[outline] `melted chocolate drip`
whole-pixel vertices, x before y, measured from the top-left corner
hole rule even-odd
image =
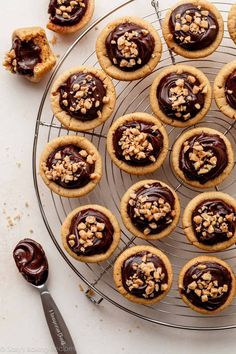
[[[150,159],[151,156],[153,156],[157,159],[161,152],[163,148],[163,137],[158,129],[154,131],[152,128],[153,124],[143,122],[133,121],[134,122],[129,122],[124,125],[120,126],[115,132],[113,136],[113,144],[116,156],[118,159],[123,161],[130,165],[134,165],[143,166],[153,163]],[[137,128],[141,132],[147,134],[147,141],[152,144],[153,150],[149,151],[145,151],[146,157],[138,160],[135,156],[130,156],[130,160],[126,160],[121,147],[119,144],[121,138],[126,129],[130,128]]]
[[[181,30],[175,30],[176,23],[180,23],[180,19],[184,16],[188,15],[194,17],[196,12],[200,14],[201,12],[205,10],[204,8],[198,9],[198,7],[190,3],[188,4],[184,4],[179,6],[174,9],[170,17],[169,24],[169,29],[173,36],[174,41],[180,46],[187,50],[192,51],[200,50],[210,46],[215,40],[219,30],[219,26],[217,20],[214,15],[210,11],[207,17],[208,24],[208,28],[203,32],[193,32],[189,30],[185,31]],[[184,39],[190,36],[192,40],[185,42],[182,39]],[[176,19],[176,16],[179,17],[178,14],[181,17]]]
[[[234,109],[236,109],[236,71],[234,71],[227,79],[225,85],[225,91],[226,99],[229,105]]]
[[[60,106],[64,111],[68,112],[70,116],[82,121],[89,121],[98,118],[98,111],[102,111],[104,105],[103,100],[106,94],[106,89],[105,89],[102,81],[98,78],[90,73],[78,73],[70,76],[65,83],[60,86],[58,90],[60,94]],[[83,100],[90,99],[93,103],[92,107],[86,110],[86,114],[82,114],[81,111],[76,109],[77,104],[77,100],[74,96],[76,92],[72,90],[74,85],[79,85],[83,87],[84,86],[88,88],[87,95],[83,96]],[[67,94],[66,99],[68,103],[66,106],[63,102],[64,101],[63,94]],[[95,104],[97,100],[100,104],[97,108]],[[72,112],[69,107],[73,107],[74,109]]]
[[[66,7],[70,6],[70,4],[71,0],[65,0],[63,4],[59,4],[58,5],[57,0],[50,0],[48,11],[50,15],[50,21],[56,25],[63,26],[72,26],[76,24],[82,19],[85,14],[87,10],[89,0],[83,0],[83,2],[85,6],[83,7],[79,4],[72,8],[72,12],[67,12],[68,16],[69,14],[68,18],[63,17],[63,12],[59,14],[55,10],[59,10],[61,6],[65,6]]]
[[[192,219],[193,220],[195,216],[201,215],[198,210],[203,210],[204,213],[213,213],[213,216],[217,214],[225,219],[226,215],[235,214],[235,211],[233,207],[225,203],[223,200],[216,199],[214,200],[210,200],[202,203],[197,206],[193,214]],[[225,232],[220,229],[220,225],[214,225],[214,232],[210,234],[208,230],[209,226],[202,225],[201,231],[199,232],[196,231],[196,226],[200,226],[193,221],[194,231],[198,241],[206,245],[214,245],[229,240],[229,237],[227,236],[227,232]],[[236,226],[236,221],[231,221],[227,220],[223,221],[228,225],[228,232],[232,232],[234,235]],[[201,235],[204,231],[205,235]]]
[[[42,285],[46,282],[48,275],[48,264],[46,256],[44,251],[41,245],[31,239],[24,239],[18,243],[13,252],[13,256],[17,267],[24,278],[30,283],[36,286]]]
[[[147,188],[144,186],[135,191],[136,199],[135,197],[136,202],[139,197],[148,197],[147,203],[148,202],[152,203],[157,202],[160,198],[171,205],[171,210],[174,210],[175,200],[174,196],[170,190],[166,187],[163,187],[160,183],[156,182],[158,183],[149,184],[149,187]],[[141,217],[135,217],[135,213],[136,203],[133,205],[128,204],[127,209],[128,214],[133,223],[139,230],[143,232],[149,226],[150,222],[145,218],[141,219]],[[158,227],[154,229],[150,229],[150,234],[156,234],[160,232],[170,225],[173,219],[171,212],[166,214],[167,215],[162,217],[157,221],[155,221]]]
[[[143,256],[150,254],[146,251],[142,251],[144,252],[139,252],[125,260],[125,261],[122,266],[122,282],[123,286],[128,292],[137,297],[142,298],[144,297],[145,291],[147,287],[145,274],[139,269],[134,271],[133,266],[135,264],[140,264],[144,262],[142,260]],[[153,254],[152,256],[147,258],[147,262],[151,262],[154,264],[155,268],[161,267],[162,269],[162,273],[164,273],[165,277],[161,280],[161,284],[168,283],[168,274],[165,266],[163,262],[157,255]],[[131,291],[126,283],[126,281],[130,279],[135,274],[137,274],[137,278],[141,279],[144,283],[143,285],[137,288],[133,288]],[[160,286],[158,291],[155,289],[153,293],[154,295],[152,298],[159,296],[164,292],[161,288],[161,286]],[[153,272],[151,272],[151,275],[153,275]]]
[[[153,37],[150,33],[146,34],[143,33],[144,28],[143,28],[138,25],[134,23],[130,23],[126,22],[128,23],[123,23],[117,26],[108,36],[106,40],[106,48],[108,56],[112,63],[117,66],[122,70],[127,71],[134,71],[142,67],[148,63],[153,53],[155,45],[155,42]],[[124,36],[127,32],[131,34],[133,30],[139,34],[135,36],[131,39],[137,46],[138,54],[137,58],[141,59],[141,63],[139,65],[136,61],[136,65],[129,67],[120,67],[121,60],[129,60],[133,57],[125,57],[118,48],[117,43],[118,39],[122,36]],[[115,58],[118,64],[114,64],[113,58]]]
[[[36,44],[35,44],[33,40],[25,41],[23,41],[19,38],[15,38],[13,41],[13,45],[12,49],[14,49],[16,58],[16,69],[19,74],[24,75],[33,76],[34,74],[34,70],[35,66],[39,63],[41,63],[41,48]]]
[[[228,163],[227,148],[222,138],[218,135],[213,135],[202,132],[200,135],[193,136],[192,138],[188,139],[188,141],[190,148],[184,153],[184,146],[182,146],[180,154],[179,163],[180,168],[186,177],[187,178],[194,181],[198,181],[199,183],[204,184],[213,179],[217,177],[223,172],[226,167]],[[195,142],[200,143],[204,147],[204,151],[208,151],[212,152],[215,157],[216,155],[217,161],[216,166],[212,168],[209,172],[203,174],[199,174],[197,170],[195,169],[194,165],[194,161],[190,160],[189,154],[193,152],[193,146]]]
[[[221,306],[226,302],[232,287],[232,279],[231,275],[227,269],[223,266],[218,263],[214,262],[204,262],[200,264],[206,265],[206,269],[199,269],[198,267],[199,263],[197,263],[187,270],[184,276],[183,283],[184,289],[181,290],[182,294],[184,294],[191,303],[197,307],[205,309],[209,311],[213,311],[217,309]],[[218,286],[220,287],[224,285],[224,284],[228,285],[228,292],[219,294],[215,298],[209,297],[207,302],[202,302],[200,297],[192,290],[187,293],[188,285],[194,281],[201,280],[202,275],[209,271],[212,277],[212,281],[218,281]],[[197,278],[191,278],[194,274]]]
[[[84,256],[90,256],[107,252],[111,245],[113,240],[114,229],[108,217],[100,211],[92,209],[87,209],[81,211],[73,217],[70,228],[70,232],[67,238],[67,243],[70,235],[75,235],[75,244],[73,247],[68,244],[68,245],[73,252],[79,256],[83,255]],[[102,232],[103,236],[101,239],[95,238],[92,246],[85,247],[85,251],[80,250],[85,246],[80,243],[80,239],[78,227],[79,223],[85,223],[85,221],[88,216],[94,216],[97,222],[105,224],[105,228]]]
[[[61,180],[60,178],[54,181],[57,184],[64,188],[71,189],[80,188],[86,185],[90,182],[90,177],[92,173],[93,173],[95,169],[95,165],[94,164],[90,164],[86,162],[86,158],[82,157],[80,154],[81,149],[78,147],[73,145],[69,145],[67,146],[59,147],[49,155],[47,162],[47,166],[50,170],[54,164],[55,165],[62,160],[67,156],[69,157],[71,162],[76,163],[82,162],[86,164],[85,165],[80,167],[77,171],[73,173],[73,176],[77,178],[77,180],[70,181],[66,183],[66,182]],[[59,160],[55,158],[55,156],[59,151],[61,154],[61,159]]]

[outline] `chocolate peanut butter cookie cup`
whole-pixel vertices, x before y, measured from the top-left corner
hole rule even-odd
[[[68,215],[63,224],[61,230],[62,241],[65,249],[73,258],[83,262],[95,263],[104,261],[110,257],[118,246],[120,239],[120,227],[114,215],[109,210],[102,206],[98,205],[85,205],[74,210]]]
[[[81,66],[73,68],[60,75],[53,85],[51,93],[51,104],[53,112],[57,119],[68,129],[76,131],[86,131],[94,128],[105,122],[112,115],[116,101],[116,95],[114,86],[111,80],[103,71],[93,68],[89,68]]]
[[[203,314],[215,314],[223,310],[232,303],[235,293],[236,287],[235,280],[235,276],[230,266],[224,261],[216,257],[200,256],[189,261],[182,269],[179,275],[179,292],[184,302],[192,309]]]
[[[236,119],[236,61],[232,61],[224,66],[223,67],[218,74],[215,79],[214,86],[214,97],[217,105],[220,110],[227,116],[233,119]]]
[[[115,284],[120,294],[130,301],[140,304],[148,305],[156,303],[166,296],[170,289],[172,284],[173,275],[171,263],[165,254],[156,248],[151,246],[143,245],[132,247],[124,251],[117,259],[114,265],[113,275]]]
[[[31,27],[27,28],[21,28],[17,29],[13,32],[12,39],[12,46],[11,50],[7,53],[4,60],[3,65],[7,70],[14,74],[18,74],[26,78],[30,81],[36,83],[40,81],[44,75],[50,71],[54,66],[56,62],[56,58],[50,48],[45,32],[42,28],[38,27]]]
[[[205,57],[214,52],[220,44],[222,40],[224,32],[224,23],[221,14],[213,4],[205,0],[186,0],[178,3],[168,11],[163,21],[162,26],[163,35],[168,47],[176,53],[185,57],[193,59]]]
[[[160,239],[170,234],[176,227],[178,223],[180,214],[180,205],[178,197],[175,191],[166,184],[160,181],[154,180],[143,180],[130,187],[121,200],[121,215],[125,226],[134,236],[147,240],[155,240]]]
[[[146,113],[136,112],[137,113],[128,114],[116,120],[111,127],[108,133],[107,140],[107,148],[111,158],[118,167],[128,173],[139,175],[141,175],[153,172],[161,166],[165,159],[168,152],[169,140],[165,129],[158,119]]]
[[[107,26],[98,37],[96,47],[96,51],[99,62],[104,71],[110,76],[118,80],[125,81],[130,81],[139,79],[144,77],[151,73],[157,65],[160,59],[162,51],[162,46],[160,38],[157,32],[153,26],[141,18],[128,16],[121,18],[107,25]]]
[[[203,193],[192,199],[185,209],[183,217],[183,226],[186,236],[193,245],[201,249],[208,251],[218,251],[226,249],[236,243],[236,203],[235,199],[225,193],[217,192],[206,192],[208,193]]]
[[[199,70],[194,67],[186,65],[177,64],[166,68],[159,73],[151,86],[150,97],[150,101],[153,112],[165,123],[173,126],[180,127],[190,126],[195,124],[202,119],[207,113],[211,105],[212,93],[211,86],[206,76]]]
[[[230,142],[223,134],[216,130],[204,127],[203,127],[190,130],[181,135],[174,145],[172,155],[172,162],[173,168],[177,176],[186,183],[194,187],[203,189],[213,187],[221,183],[224,179],[228,177],[232,170],[234,165],[234,153]]]
[[[85,138],[77,136],[64,136],[53,140],[47,144],[41,156],[40,163],[40,175],[47,186],[54,192],[64,197],[75,198],[85,195],[92,191],[100,181],[102,174],[102,162],[100,154],[92,143]]]
[[[227,23],[228,27],[228,31],[232,40],[236,43],[236,19],[235,21],[236,15],[236,4],[233,4],[229,12],[228,17],[228,21]]]
[[[47,24],[47,28],[55,32],[62,34],[68,34],[73,33],[81,29],[88,24],[93,15],[94,11],[94,0],[50,0],[48,11],[49,15],[50,15],[49,19],[49,23]]]

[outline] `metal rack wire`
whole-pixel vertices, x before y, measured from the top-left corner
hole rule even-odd
[[[92,301],[98,304],[104,299],[121,309],[140,318],[154,323],[176,328],[202,330],[215,330],[236,328],[236,303],[232,304],[230,308],[221,314],[213,316],[202,316],[191,311],[179,298],[176,279],[181,266],[188,260],[204,252],[195,248],[186,241],[180,224],[174,233],[165,239],[158,241],[148,242],[165,252],[172,261],[174,272],[174,284],[172,290],[161,303],[153,306],[143,306],[132,304],[118,294],[113,284],[112,275],[112,269],[115,259],[123,250],[132,245],[145,243],[132,236],[123,226],[122,231],[122,239],[116,253],[107,261],[97,265],[83,264],[69,258],[63,249],[60,238],[60,227],[66,216],[70,211],[79,205],[94,203],[103,204],[112,210],[122,225],[119,210],[120,200],[123,194],[139,178],[127,174],[119,170],[111,161],[106,151],[105,145],[107,132],[112,122],[120,116],[133,111],[142,111],[151,113],[149,102],[149,89],[157,71],[167,66],[177,63],[183,63],[195,66],[202,70],[208,77],[211,83],[219,70],[224,64],[234,59],[236,48],[225,30],[223,42],[216,52],[206,59],[197,60],[189,60],[181,58],[170,51],[164,43],[161,31],[161,21],[167,10],[160,9],[158,1],[152,0],[150,6],[145,7],[146,15],[142,17],[154,25],[159,33],[164,45],[162,59],[155,71],[146,78],[135,82],[124,82],[114,81],[117,93],[117,106],[112,118],[106,123],[92,131],[78,134],[86,137],[97,146],[103,156],[104,164],[104,171],[103,178],[100,184],[91,194],[78,200],[71,200],[57,196],[48,190],[43,184],[38,175],[38,163],[40,154],[45,144],[55,137],[76,134],[62,127],[56,119],[50,115],[49,98],[51,85],[56,75],[73,65],[79,65],[98,66],[95,50],[88,57],[78,63],[77,53],[78,45],[82,46],[85,42],[98,27],[102,28],[115,17],[120,16],[125,8],[126,14],[140,0],[129,0],[95,22],[81,35],[77,39],[60,60],[47,85],[39,109],[36,124],[33,151],[32,167],[35,189],[41,213],[49,234],[62,257],[75,273],[95,292],[96,296],[88,296]],[[170,163],[173,143],[184,130],[167,126],[171,145],[168,157],[162,168],[150,176],[144,176],[162,180],[172,186],[179,194],[183,210],[189,200],[200,192],[184,184],[178,180],[172,170]],[[236,152],[236,122],[228,119],[218,111],[213,103],[210,111],[205,119],[197,125],[214,127],[229,137]],[[234,168],[233,173],[217,190],[236,195],[236,168]],[[236,270],[236,246],[216,255],[228,261]],[[231,3],[215,2],[222,14],[226,25],[228,12]]]

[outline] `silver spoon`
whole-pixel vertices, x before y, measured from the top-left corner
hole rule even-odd
[[[55,346],[58,353],[66,353],[75,354],[77,353],[71,336],[62,316],[47,288],[46,283],[48,276],[48,264],[46,256],[43,249],[40,244],[31,239],[24,239],[18,243],[13,252],[13,257],[20,272],[23,276],[31,285],[39,290],[45,315],[50,332]]]

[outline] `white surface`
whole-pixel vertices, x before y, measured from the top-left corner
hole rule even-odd
[[[235,349],[235,330],[223,332],[190,332],[170,329],[143,322],[120,311],[105,301],[98,307],[89,302],[79,288],[80,281],[64,262],[52,243],[44,226],[37,204],[32,180],[31,163],[32,146],[37,109],[46,83],[46,79],[38,85],[33,85],[22,79],[10,75],[1,68],[0,72],[1,92],[0,96],[1,118],[0,143],[1,149],[0,198],[1,225],[0,248],[0,352],[32,353],[46,353],[55,352],[43,314],[39,297],[35,290],[26,284],[18,274],[12,258],[12,250],[17,241],[24,237],[33,237],[42,244],[48,256],[50,264],[50,273],[49,288],[68,325],[77,348],[78,353],[85,354],[101,353],[105,354],[132,353],[158,354],[179,353],[227,353]],[[3,2],[1,10],[1,18],[0,29],[1,36],[0,47],[0,61],[10,46],[10,35],[15,28],[33,25],[40,25],[44,27],[47,20],[47,11],[48,0],[12,0]],[[110,2],[103,0],[96,0],[97,7],[95,17],[99,17],[107,11],[123,1],[117,0]],[[65,39],[60,39],[54,50],[61,55],[73,40],[72,36]],[[20,214],[20,220],[14,220],[14,226],[9,229],[7,217],[15,218]],[[50,38],[54,35],[48,32]],[[34,233],[30,233],[31,228]]]

